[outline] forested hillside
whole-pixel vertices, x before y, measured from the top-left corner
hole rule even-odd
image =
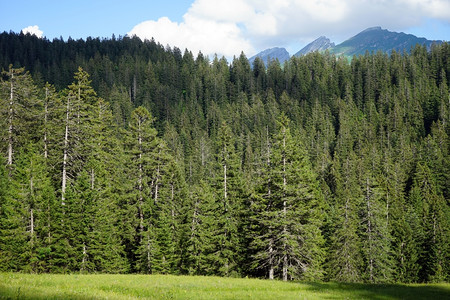
[[[313,53],[286,61],[283,67],[275,60],[266,67],[258,57],[251,66],[243,53],[229,62],[222,58],[209,59],[205,56],[134,38],[71,40],[47,40],[24,34],[4,33],[0,35],[0,65],[2,69],[0,96],[0,270],[35,272],[149,273],[236,276],[306,280],[333,280],[347,282],[418,282],[449,281],[450,165],[450,45],[446,43],[427,49],[418,45],[408,53],[376,53],[355,57],[351,61],[328,54]]]

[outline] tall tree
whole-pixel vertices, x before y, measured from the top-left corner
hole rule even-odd
[[[10,65],[8,71],[3,71],[2,74],[6,79],[1,81],[1,93],[2,101],[0,106],[0,110],[2,131],[1,138],[6,141],[6,149],[7,163],[11,173],[14,160],[14,154],[19,153],[19,149],[27,143],[32,140],[36,141],[40,137],[36,134],[40,129],[40,124],[41,120],[36,117],[40,108],[40,103],[37,97],[37,89],[35,86],[30,74],[22,68],[16,69]]]
[[[334,204],[331,210],[332,231],[330,235],[331,243],[329,249],[329,255],[327,265],[327,272],[330,279],[345,282],[359,282],[361,278],[362,259],[361,254],[361,241],[358,235],[358,227],[359,223],[358,212],[358,208],[363,198],[362,192],[358,184],[357,175],[358,162],[355,154],[352,151],[349,156],[342,161],[336,153],[333,164],[333,173],[335,184],[335,189],[334,193],[335,197]]]
[[[216,165],[217,166],[214,185],[217,193],[217,200],[218,204],[216,214],[218,221],[218,230],[216,234],[214,242],[215,247],[215,260],[216,272],[225,276],[229,276],[240,273],[239,262],[240,252],[242,252],[239,231],[240,219],[242,211],[242,200],[245,192],[242,185],[242,176],[239,162],[235,148],[235,142],[230,128],[226,123],[222,123],[217,136]]]
[[[320,229],[324,215],[324,208],[323,197],[320,192],[316,176],[313,172],[304,148],[299,142],[292,137],[289,127],[289,121],[284,114],[279,117],[277,134],[274,136],[270,159],[269,181],[264,183],[262,199],[267,198],[260,205],[264,206],[260,210],[260,227],[267,230],[267,234],[260,235],[261,241],[256,241],[262,248],[256,258],[262,259],[261,263],[268,265],[269,279],[276,272],[284,280],[297,278],[308,279],[320,279],[323,275],[323,263],[325,256],[323,245],[324,241]]]
[[[422,268],[420,272],[421,281],[442,281],[448,279],[449,269],[449,265],[448,237],[449,227],[448,222],[449,212],[448,205],[445,204],[445,200],[437,185],[435,176],[427,165],[419,163],[417,169],[414,179],[414,183],[410,196],[420,216],[423,230],[423,237],[421,241],[422,251],[420,261]]]
[[[80,173],[90,154],[90,148],[92,144],[92,140],[95,136],[91,129],[91,123],[94,119],[92,115],[94,111],[93,108],[97,101],[96,93],[90,85],[89,75],[80,67],[74,77],[75,81],[69,86],[67,93],[65,106],[66,106],[64,122],[63,152],[62,163],[61,186],[61,203],[65,206],[65,195],[67,186],[70,179],[76,179],[77,175]]]

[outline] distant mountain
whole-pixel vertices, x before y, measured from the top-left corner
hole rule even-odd
[[[293,55],[298,57],[316,51],[322,52],[326,50],[338,56],[344,56],[351,57],[354,55],[364,55],[366,51],[373,52],[381,51],[386,53],[390,53],[394,50],[399,52],[408,51],[417,44],[424,45],[429,49],[433,43],[442,43],[442,41],[434,41],[401,32],[391,32],[378,26],[369,28],[361,32],[340,44],[336,45],[323,35],[312,42]],[[252,65],[256,57],[260,57],[264,62],[267,67],[269,60],[278,59],[282,64],[291,57],[285,48],[274,47],[263,51],[248,59]]]
[[[371,27],[359,33],[353,37],[330,49],[330,52],[339,55],[351,56],[356,55],[363,55],[366,51],[373,52],[381,51],[387,53],[391,53],[393,50],[403,52],[403,50],[408,51],[417,44],[426,45],[428,49],[434,43],[442,43],[442,41],[433,41],[423,38],[419,38],[411,34],[406,34],[402,32],[392,32],[380,27]]]
[[[267,49],[257,54],[249,59],[250,64],[252,65],[254,61],[257,57],[261,58],[267,67],[269,61],[277,59],[279,60],[280,64],[283,64],[285,61],[290,59],[290,55],[289,54],[285,48],[280,48],[277,47],[273,48]]]
[[[320,37],[309,44],[293,55],[299,57],[300,56],[305,55],[311,52],[320,51],[318,52],[324,51],[335,46],[336,45],[327,38],[324,36],[322,36]]]

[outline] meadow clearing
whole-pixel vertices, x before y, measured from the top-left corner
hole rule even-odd
[[[70,275],[52,274],[38,274],[0,273],[0,299],[163,299],[437,299],[450,299],[450,284],[446,283],[436,284],[385,284],[381,285],[369,284],[320,283],[308,283],[273,281],[259,279],[161,275],[118,275],[96,274],[85,275],[75,274]]]

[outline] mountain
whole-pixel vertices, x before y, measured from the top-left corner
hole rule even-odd
[[[252,65],[254,61],[257,57],[261,58],[267,67],[269,61],[277,59],[279,60],[280,64],[283,64],[285,61],[290,59],[290,55],[285,48],[274,47],[276,48],[273,48],[267,49],[255,55],[249,59],[250,64]]]
[[[303,48],[295,54],[293,55],[298,57],[304,55],[305,55],[311,52],[317,51],[321,52],[333,47],[336,45],[327,38],[325,36],[321,36]]]
[[[368,28],[340,44],[336,45],[324,36],[318,38],[293,55],[297,57],[316,51],[322,52],[326,50],[338,56],[342,55],[348,57],[355,55],[363,55],[368,51],[369,53],[374,52],[381,51],[386,53],[390,53],[394,50],[399,52],[408,51],[417,44],[424,45],[429,49],[433,43],[442,43],[442,41],[435,41],[417,37],[411,34],[407,34],[402,32],[393,32],[377,26]],[[260,57],[264,62],[267,67],[269,60],[278,59],[282,65],[289,58],[289,54],[285,48],[280,48],[276,47],[265,50],[248,59],[252,65],[256,57]]]
[[[424,45],[429,49],[433,43],[442,43],[442,41],[433,41],[417,37],[411,34],[406,34],[402,32],[392,32],[380,27],[371,27],[359,33],[353,37],[330,49],[330,52],[339,55],[349,56],[358,55],[363,55],[366,51],[373,52],[381,51],[387,53],[391,53],[393,50],[401,52],[404,50],[408,51],[417,44]]]

